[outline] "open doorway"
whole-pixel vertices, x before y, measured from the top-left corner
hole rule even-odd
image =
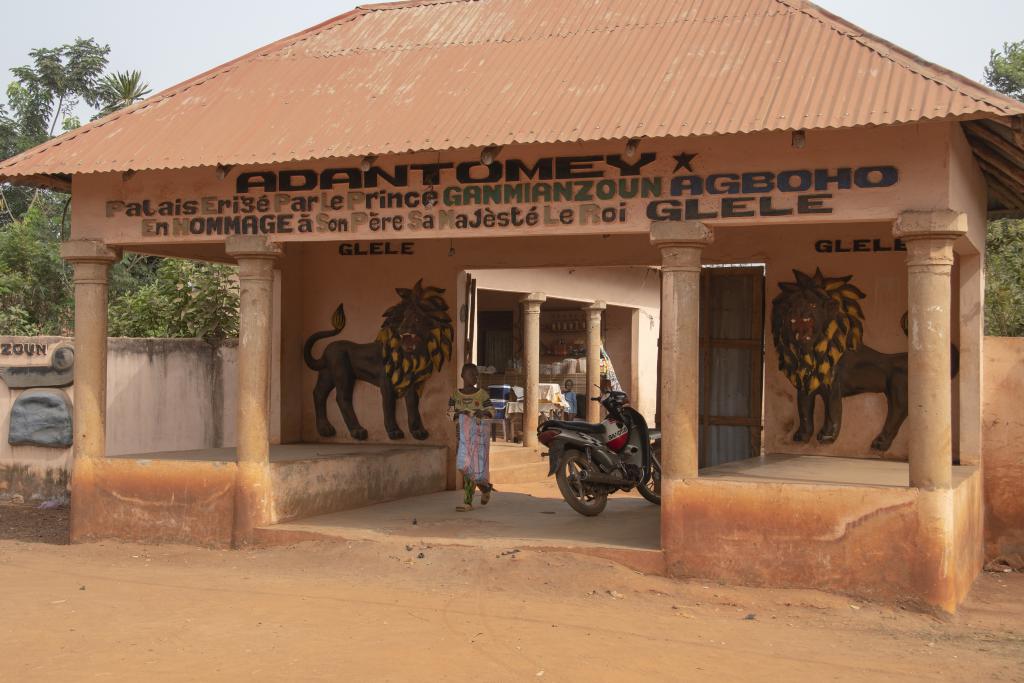
[[[585,417],[585,396],[596,395],[596,389],[587,384],[586,314],[582,302],[559,298],[548,298],[540,308],[540,355],[541,408],[545,418],[574,419]],[[508,386],[514,391],[513,400],[521,399],[524,385],[522,315],[517,293],[481,288],[477,287],[474,305],[476,309],[472,359],[480,369],[482,385],[492,387]],[[603,313],[601,328],[602,346],[601,381],[605,387],[625,391],[640,407],[649,404],[656,389],[653,368],[657,354],[656,337],[642,339],[641,324],[646,322],[648,330],[657,313],[634,307],[609,304]],[[510,440],[520,442],[520,424],[512,420],[509,425]],[[557,395],[560,391],[567,405]]]
[[[658,327],[660,304],[659,273],[650,267],[606,267],[592,268],[481,269],[467,272],[466,302],[467,310],[462,329],[465,336],[465,360],[478,364],[482,386],[509,387],[522,399],[524,372],[523,297],[534,292],[545,295],[539,314],[540,403],[543,417],[554,411],[558,419],[586,418],[586,396],[598,394],[596,388],[587,385],[587,307],[597,300],[606,305],[601,312],[601,383],[626,392],[635,406],[653,423],[657,389]],[[578,402],[565,406],[556,394],[574,393]],[[515,443],[521,439],[515,422],[509,430]]]
[[[701,280],[699,436],[699,467],[703,468],[759,456],[762,449],[764,357],[765,269],[762,264],[736,266],[709,266],[703,268]]]

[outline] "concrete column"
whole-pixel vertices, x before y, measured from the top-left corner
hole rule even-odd
[[[74,453],[75,461],[91,458],[102,458],[106,456],[105,432],[107,371],[108,277],[110,266],[120,258],[120,253],[97,240],[72,240],[62,244],[60,252],[63,259],[74,265],[75,322],[74,410]]]
[[[601,408],[600,404],[589,399],[600,395],[599,387],[601,383],[600,368],[600,361],[602,316],[607,304],[601,301],[597,301],[583,308],[586,313],[586,327],[587,331],[586,346],[586,388],[579,398],[585,401],[585,408],[586,420],[591,423],[598,423],[601,418]]]
[[[538,387],[540,376],[540,312],[542,303],[546,300],[546,295],[534,292],[519,299],[523,309],[523,359],[525,395],[523,401],[523,446],[534,447],[538,444],[537,434],[539,406]]]
[[[959,293],[960,317],[958,386],[959,390],[959,413],[960,463],[964,465],[980,465],[982,449],[982,425],[983,373],[982,366],[984,335],[984,255],[976,252],[968,255],[962,254],[959,258]]]
[[[664,491],[666,480],[683,480],[696,477],[698,470],[699,354],[699,317],[701,258],[702,249],[713,242],[713,234],[710,228],[697,221],[651,223],[651,242],[662,251],[662,278],[661,379],[662,478]]]
[[[269,404],[273,318],[273,271],[275,259],[281,254],[280,246],[268,242],[265,236],[230,236],[226,243],[226,252],[237,261],[239,267],[240,307],[238,361],[238,399],[236,417],[236,452],[238,471],[235,513],[235,545],[245,544],[251,539],[252,528],[270,522],[271,496],[269,477],[270,413]]]
[[[953,243],[967,232],[966,214],[950,211],[909,211],[901,214],[894,228],[894,235],[908,245],[908,323],[909,345],[908,372],[909,411],[907,424],[909,441],[910,486],[928,490],[950,488],[952,475],[951,412],[951,274],[954,258]]]

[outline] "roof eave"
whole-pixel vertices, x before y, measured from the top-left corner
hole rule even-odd
[[[989,197],[988,207],[990,218],[1024,217],[1024,116],[984,118],[964,122],[963,129],[972,150],[976,162],[985,178]]]
[[[72,176],[68,174],[41,174],[19,175],[7,175],[0,172],[0,183],[8,183],[14,185],[52,190],[68,194],[72,192]]]

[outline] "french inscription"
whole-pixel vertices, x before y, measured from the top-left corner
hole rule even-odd
[[[614,226],[641,217],[652,221],[738,219],[832,214],[838,193],[879,190],[897,185],[900,171],[893,165],[703,174],[693,173],[691,164],[677,163],[676,169],[687,173],[668,177],[644,175],[657,160],[656,153],[644,153],[632,160],[619,155],[546,157],[530,162],[512,158],[487,164],[476,161],[394,165],[389,171],[375,166],[331,168],[320,171],[301,169],[244,172],[235,179],[233,196],[178,197],[165,200],[107,201],[106,217],[138,219],[143,237],[202,237],[254,234],[287,235],[309,233],[360,234],[398,237],[420,231],[497,230],[539,228],[556,232],[569,226]]]

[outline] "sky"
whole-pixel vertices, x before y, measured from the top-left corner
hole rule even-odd
[[[112,70],[140,69],[155,93],[252,50],[350,10],[359,3],[353,0],[174,0],[170,2],[150,2],[135,0],[50,0],[46,2],[18,2],[4,7],[0,46],[0,86],[6,87],[10,68],[27,63],[29,50],[38,47],[53,47],[73,40],[76,36],[91,37],[111,47],[110,66]],[[991,50],[1007,42],[1024,40],[1024,0],[818,0],[818,5],[930,61],[980,81]]]

